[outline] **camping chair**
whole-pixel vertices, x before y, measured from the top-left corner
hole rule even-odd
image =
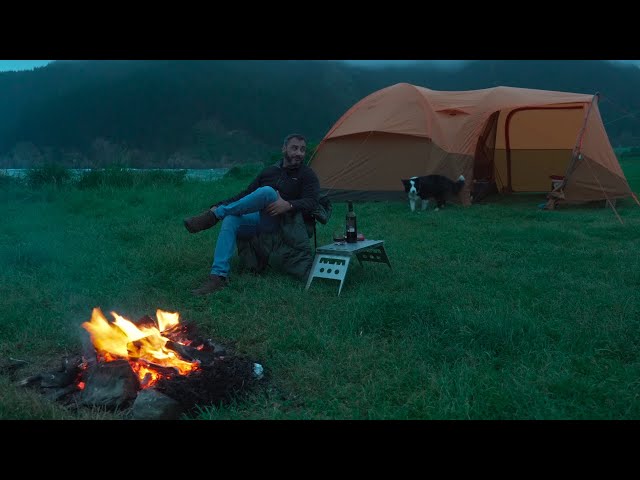
[[[317,247],[317,224],[318,222],[324,225],[328,223],[332,213],[332,204],[327,195],[320,197],[318,208],[312,213],[304,216],[305,224],[306,224],[309,237],[313,236],[314,240],[314,252]]]
[[[313,255],[317,246],[317,232],[316,223],[327,224],[333,209],[330,201],[326,196],[320,198],[318,208],[309,214],[298,213],[284,215],[281,229],[272,233],[262,233],[250,239],[238,239],[237,244],[238,254],[244,267],[257,273],[264,271],[270,263],[270,259],[280,263],[284,260],[287,266],[285,270],[294,275],[306,279],[307,274],[313,260]],[[314,240],[314,248],[313,253],[308,243],[313,236]]]

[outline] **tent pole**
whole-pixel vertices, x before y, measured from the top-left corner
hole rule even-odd
[[[607,200],[609,204],[613,210],[621,224],[625,224],[624,223],[617,211],[615,207],[609,198],[607,198]]]
[[[569,173],[575,166],[576,160],[582,160],[581,149],[585,131],[586,129],[586,123],[593,104],[599,97],[599,92],[595,92],[594,99],[589,106],[580,132],[579,133],[578,140],[575,147],[572,162],[567,170],[563,184],[563,188],[567,181]],[[614,212],[621,224],[624,224],[613,203],[599,181],[589,162],[587,162],[592,174],[598,183],[604,195],[607,202]]]
[[[588,161],[587,164],[592,174],[598,183],[605,196],[607,202],[614,212],[621,224],[625,224],[624,223],[617,211],[613,203],[600,183],[599,180],[595,174],[591,165]],[[632,194],[633,196],[633,191]]]
[[[587,121],[593,105],[594,101],[597,101],[600,95],[598,91],[593,95],[593,99],[589,106],[586,113],[584,117],[583,124],[580,131],[579,131],[575,146],[573,150],[572,155],[571,161],[566,171],[560,190],[564,189],[568,180],[570,174],[575,167],[577,161],[582,159],[581,151],[584,135],[586,128]]]
[[[596,92],[593,97],[593,99],[589,106],[584,118],[583,124],[579,132],[575,147],[574,148],[571,161],[565,173],[565,178],[564,178],[560,188],[558,188],[559,191],[563,191],[568,181],[570,175],[575,168],[575,166],[578,160],[582,160],[581,150],[588,118],[594,103],[599,99],[600,93]],[[605,196],[606,201],[613,210],[621,224],[624,224],[619,214],[600,183],[588,161],[587,164]]]
[[[593,100],[590,104],[584,117],[583,123],[578,135],[575,146],[572,152],[572,157],[570,163],[566,169],[563,181],[560,186],[554,189],[552,193],[558,191],[563,193],[571,173],[575,170],[577,161],[581,161],[583,159],[581,151],[588,119],[594,103],[600,99],[600,92],[596,92],[593,96]],[[592,168],[589,162],[586,162],[592,174],[598,183],[605,197],[606,201],[611,207],[621,224],[624,224],[615,207],[609,198]],[[631,191],[631,195],[638,205],[640,205],[640,203],[634,193]],[[553,200],[552,196],[549,201]]]

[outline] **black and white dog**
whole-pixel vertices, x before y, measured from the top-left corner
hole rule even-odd
[[[462,174],[455,182],[444,176],[440,175],[428,175],[424,176],[413,177],[407,180],[401,179],[408,197],[411,211],[415,211],[415,205],[418,198],[422,199],[422,210],[426,210],[430,198],[436,199],[437,204],[436,211],[445,206],[447,196],[451,194],[458,194],[466,182]]]

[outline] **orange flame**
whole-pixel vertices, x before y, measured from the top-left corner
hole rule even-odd
[[[89,333],[96,352],[106,361],[112,361],[118,359],[127,359],[142,381],[147,376],[146,386],[149,386],[157,380],[160,374],[151,367],[135,361],[142,360],[158,366],[175,368],[182,376],[198,368],[198,364],[182,360],[175,351],[165,347],[168,340],[161,333],[179,324],[179,313],[171,313],[157,309],[156,318],[159,329],[154,326],[143,325],[139,327],[115,312],[110,312],[115,321],[110,322],[105,318],[101,310],[97,307],[92,310],[91,321],[81,324]]]

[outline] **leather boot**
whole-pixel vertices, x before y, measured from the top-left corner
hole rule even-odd
[[[210,294],[227,286],[229,280],[225,277],[214,275],[209,275],[208,279],[199,287],[196,289],[192,290],[192,294],[197,296]]]
[[[211,210],[207,210],[201,214],[191,217],[184,219],[183,222],[187,230],[191,233],[196,233],[210,228],[217,224],[219,220]]]

